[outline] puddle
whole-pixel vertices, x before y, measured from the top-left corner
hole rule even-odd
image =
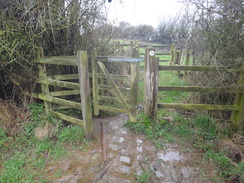
[[[159,153],[157,154],[159,159],[165,161],[174,161],[174,160],[178,161],[183,160],[183,158],[180,154],[180,152],[168,152],[164,153]]]
[[[157,151],[151,142],[147,141],[143,135],[135,135],[127,131],[127,129],[123,126],[128,117],[127,115],[118,115],[113,117],[94,120],[95,134],[97,138],[92,144],[88,152],[84,152],[78,151],[72,152],[68,158],[46,168],[48,170],[47,177],[50,178],[51,182],[60,183],[68,182],[77,183],[91,183],[95,182],[102,183],[131,183],[136,182],[136,176],[141,175],[143,171],[151,172],[151,178],[150,182],[173,183],[177,182],[188,183],[195,182],[193,183],[212,182],[207,178],[203,180],[202,167],[202,160],[197,156],[196,157],[184,154],[179,146],[174,144],[165,144],[164,149]],[[104,146],[107,152],[107,161],[103,162],[103,154],[101,148],[101,127],[100,125],[102,121],[105,129],[105,136],[106,140]],[[60,169],[64,173],[58,178],[54,176]],[[206,172],[208,175],[212,175],[212,168],[208,168]]]

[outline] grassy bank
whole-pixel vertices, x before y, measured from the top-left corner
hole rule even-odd
[[[30,119],[19,126],[19,128],[14,136],[8,136],[5,130],[0,129],[0,178],[0,183],[14,183],[19,182],[28,183],[42,183],[49,181],[42,175],[46,172],[45,167],[54,161],[66,156],[67,154],[67,150],[78,149],[83,150],[88,144],[84,138],[84,130],[80,126],[74,125],[67,128],[63,123],[52,116],[52,114],[46,115],[41,104],[34,104],[30,106],[31,114]]]

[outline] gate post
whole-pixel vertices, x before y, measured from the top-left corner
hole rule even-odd
[[[155,54],[155,50],[152,48],[147,48],[145,52],[145,75],[144,98],[144,113],[154,119],[157,117],[157,104],[158,86],[158,66],[159,60],[158,56],[156,59]]]
[[[38,69],[38,77],[40,78],[45,77],[47,76],[46,65],[47,64],[42,64],[40,63],[37,65]],[[48,97],[50,94],[49,89],[49,85],[47,84],[41,84],[41,91],[43,95],[47,95]],[[45,110],[46,113],[51,110],[51,103],[44,100],[44,104]],[[37,53],[37,59],[45,58],[44,57],[44,53],[43,48],[40,48]]]
[[[90,99],[90,89],[89,84],[88,65],[88,61],[87,52],[85,51],[78,51],[77,54],[78,67],[78,71],[80,86],[80,92],[82,107],[82,113],[84,124],[85,133],[85,137],[90,140],[93,138],[93,132],[92,113]]]
[[[234,104],[235,106],[236,104],[239,108],[239,110],[237,111],[232,111],[231,120],[232,121],[234,122],[234,126],[235,130],[242,128],[244,125],[244,94],[243,90],[239,89],[238,89],[236,93]],[[238,85],[241,86],[244,84],[244,63],[241,67],[239,75]]]
[[[175,53],[175,47],[176,49],[175,43],[172,43],[171,50],[171,60],[170,65],[174,65]]]
[[[97,75],[98,69],[96,61],[97,51],[98,50],[94,49],[93,48],[91,56],[92,66],[92,81],[93,97],[93,101],[94,115],[99,115],[98,102],[98,79]]]
[[[138,102],[138,92],[139,74],[139,62],[133,62],[135,63],[131,63],[131,93],[130,97],[131,111],[131,116],[132,114],[130,121],[134,122],[136,121],[135,117],[137,116],[137,111],[136,107]],[[132,53],[132,57],[135,58],[139,58],[139,52],[138,48],[133,48]]]

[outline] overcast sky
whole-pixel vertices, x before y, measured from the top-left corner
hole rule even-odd
[[[124,21],[128,22],[133,25],[136,25],[145,24],[154,26],[156,28],[159,23],[162,19],[166,19],[167,17],[175,15],[181,11],[182,9],[182,4],[176,1],[179,1],[177,0],[112,0],[112,2],[111,3],[107,3],[108,15],[109,19],[113,22],[117,22]]]

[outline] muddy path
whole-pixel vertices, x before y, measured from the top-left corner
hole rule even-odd
[[[78,151],[70,153],[68,157],[60,161],[50,165],[45,168],[47,171],[47,176],[51,182],[60,183],[90,183],[94,182],[103,183],[133,183],[138,182],[137,177],[141,175],[143,181],[143,174],[147,173],[151,176],[147,182],[158,183],[205,183],[213,182],[213,177],[215,177],[215,172],[213,168],[210,164],[202,160],[201,153],[191,147],[190,153],[186,148],[176,144],[164,144],[162,148],[158,149],[142,135],[137,135],[130,133],[123,125],[129,117],[126,115],[121,114],[113,117],[98,119],[94,119],[94,123],[96,139],[87,150],[86,152]],[[101,123],[103,124],[104,136],[101,137]],[[102,144],[101,138],[105,138]]]

